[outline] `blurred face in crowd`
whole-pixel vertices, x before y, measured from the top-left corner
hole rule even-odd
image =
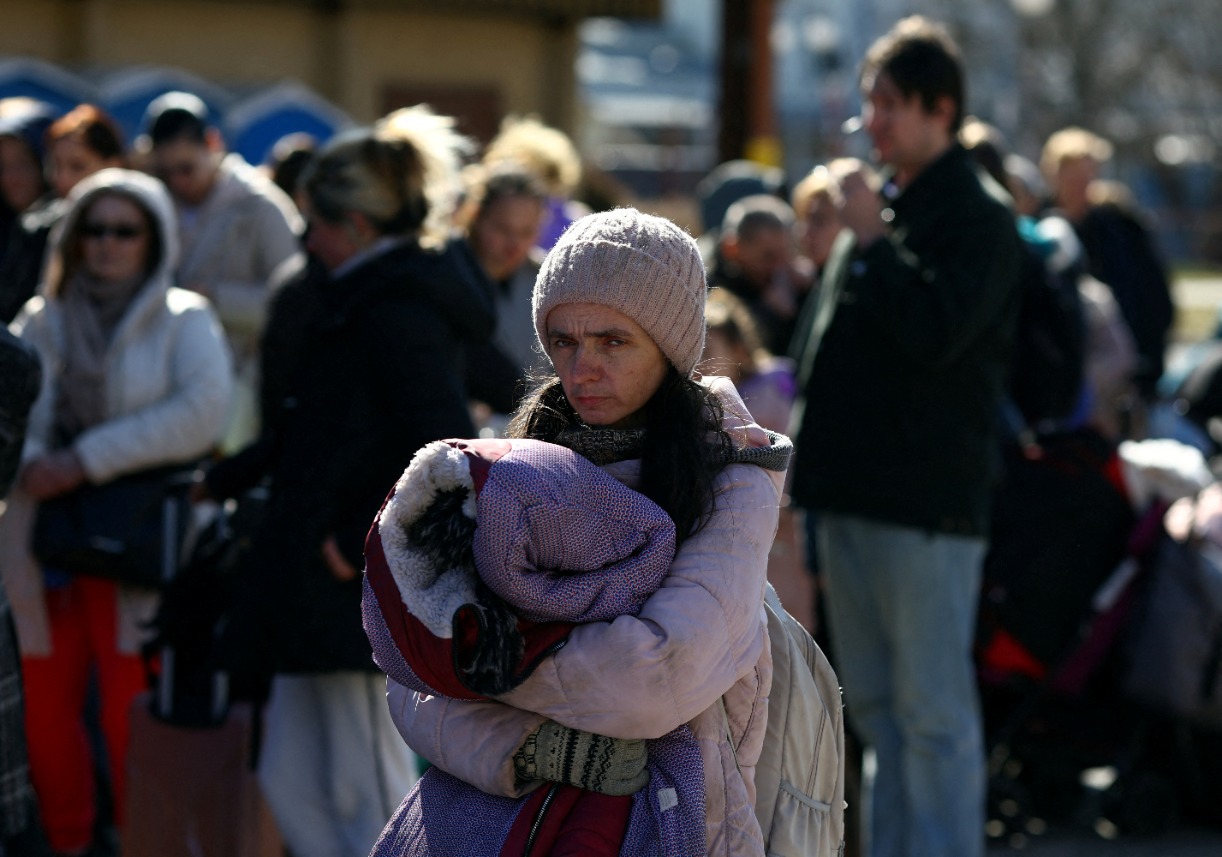
[[[751,368],[753,364],[752,356],[742,341],[731,337],[723,328],[710,327],[707,332],[700,370],[702,374],[727,377],[736,384],[740,381],[745,370]]]
[[[70,135],[59,139],[52,144],[48,152],[49,156],[52,186],[57,196],[66,197],[73,187],[83,179],[104,168],[122,166],[118,158],[105,158],[89,147],[79,135]]]
[[[317,214],[310,206],[308,196],[304,193],[299,195],[301,210],[307,222],[306,247],[310,254],[319,260],[328,271],[334,271],[358,253],[368,242],[362,238],[358,223],[346,218],[337,222],[330,221]]]
[[[1084,156],[1062,159],[1053,180],[1057,204],[1063,209],[1070,220],[1080,219],[1089,207],[1088,190],[1090,185],[1098,176],[1099,169],[1098,164],[1093,158]]]
[[[737,265],[745,279],[762,289],[787,269],[791,261],[791,237],[784,228],[765,226],[747,232],[741,233],[726,244],[724,250],[728,259]]]
[[[589,426],[619,428],[639,425],[642,420],[641,411],[665,378],[668,364],[659,347],[633,319],[605,305],[589,303],[572,303],[555,307],[546,317],[547,350],[568,400],[582,420]]]
[[[172,195],[181,204],[187,206],[197,206],[203,203],[215,185],[221,154],[211,146],[183,138],[166,141],[155,147],[151,156],[153,172],[164,182]]]
[[[149,219],[139,205],[125,196],[105,193],[94,200],[80,220],[81,259],[86,272],[104,282],[119,282],[137,277],[147,272],[151,243]]]
[[[812,197],[806,214],[798,223],[798,234],[801,250],[816,267],[821,269],[826,263],[835,239],[843,227],[839,212],[835,202],[830,194],[820,193]]]
[[[918,92],[906,96],[887,73],[881,71],[867,88],[863,110],[864,124],[873,141],[876,160],[896,168],[896,182],[902,187],[945,151],[953,141],[950,126],[954,113],[954,103],[945,96],[938,100],[933,110],[927,110]]]
[[[505,280],[523,265],[537,241],[543,222],[544,206],[542,201],[528,196],[503,197],[483,208],[471,226],[468,237],[472,248],[482,267],[493,280]]]
[[[16,212],[23,212],[33,204],[43,193],[42,165],[24,141],[14,137],[0,137],[0,191],[6,203]]]

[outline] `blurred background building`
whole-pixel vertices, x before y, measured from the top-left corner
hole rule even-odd
[[[241,0],[0,0],[0,95],[35,95],[60,103],[91,99],[116,115],[131,134],[146,104],[163,90],[179,88],[197,92],[216,110],[232,146],[258,117],[275,110],[296,112],[303,131],[320,130],[349,121],[366,122],[397,107],[426,101],[441,112],[459,116],[464,131],[486,141],[507,113],[536,113],[548,123],[572,129],[577,102],[573,70],[578,49],[577,24],[591,15],[657,18],[660,0]],[[262,161],[267,140],[257,136],[239,150],[251,161]]]

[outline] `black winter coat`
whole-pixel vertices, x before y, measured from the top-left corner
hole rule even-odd
[[[30,411],[39,392],[42,376],[40,361],[37,352],[27,343],[20,340],[4,327],[0,325],[0,499],[7,495],[19,467]]]
[[[862,249],[847,230],[838,238],[825,271],[812,324],[798,351],[803,406],[797,419],[793,490],[794,501],[805,507],[938,532],[977,536],[987,532],[990,493],[999,469],[996,440],[998,416],[1007,381],[1019,301],[1018,276],[1022,250],[1013,215],[998,197],[994,184],[984,185],[966,152],[958,144],[922,172],[902,193],[889,199],[892,235]]]
[[[215,497],[235,496],[267,475],[271,488],[266,511],[240,574],[237,595],[223,648],[230,660],[277,672],[300,673],[375,669],[361,620],[361,579],[338,582],[320,557],[321,544],[334,534],[344,555],[357,570],[363,568],[363,541],[381,503],[418,448],[433,440],[472,435],[462,363],[465,344],[489,340],[495,323],[490,288],[470,253],[457,243],[442,253],[425,252],[412,244],[392,249],[334,280],[313,264],[276,293],[263,340],[263,432],[254,445],[213,469],[207,481]]]
[[[1085,252],[1088,272],[1109,287],[1133,336],[1139,359],[1136,375],[1137,386],[1148,396],[1153,396],[1156,385],[1164,370],[1168,333],[1174,321],[1174,307],[1167,271],[1157,252],[1151,235],[1137,217],[1115,205],[1097,205],[1091,207],[1083,219],[1074,226]]]
[[[6,324],[11,323],[28,300],[36,293],[41,277],[50,232],[67,211],[68,205],[61,199],[45,197],[16,219],[12,227],[6,250],[0,263],[0,321]]]

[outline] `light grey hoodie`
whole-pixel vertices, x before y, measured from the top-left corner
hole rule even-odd
[[[49,452],[52,443],[56,381],[65,358],[64,320],[58,292],[65,238],[98,194],[116,192],[130,196],[151,213],[163,247],[159,263],[124,314],[105,353],[106,420],[82,432],[72,443],[90,482],[97,484],[134,471],[202,456],[215,444],[222,428],[232,389],[230,361],[219,322],[205,297],[171,286],[179,249],[173,205],[161,182],[147,175],[128,170],[106,169],[80,182],[68,197],[69,210],[52,237],[46,285],[28,302],[14,324],[15,332],[37,350],[43,365],[43,385],[31,414],[23,460]],[[29,552],[29,532],[36,502],[16,488],[0,521],[0,570],[14,606],[23,653],[49,652],[41,579],[36,561]],[[138,641],[138,621],[152,604],[142,595],[121,604],[120,650],[133,651]]]

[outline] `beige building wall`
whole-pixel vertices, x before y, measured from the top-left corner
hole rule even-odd
[[[536,22],[508,17],[462,17],[451,15],[404,14],[385,11],[349,12],[345,40],[352,53],[347,59],[344,100],[365,114],[380,111],[378,83],[403,86],[491,86],[497,89],[507,112],[543,112],[549,101],[549,87],[556,83],[548,78],[572,76],[571,56],[567,67],[554,68],[549,62],[557,35]]]
[[[576,107],[573,68],[577,42],[574,23],[555,23],[523,13],[434,13],[352,4],[329,12],[305,3],[204,0],[0,0],[0,56],[28,56],[62,64],[69,69],[115,69],[138,64],[168,65],[189,71],[226,87],[243,88],[290,78],[302,81],[361,121],[380,116],[392,90],[490,91],[504,113],[538,113],[548,122],[571,131]]]

